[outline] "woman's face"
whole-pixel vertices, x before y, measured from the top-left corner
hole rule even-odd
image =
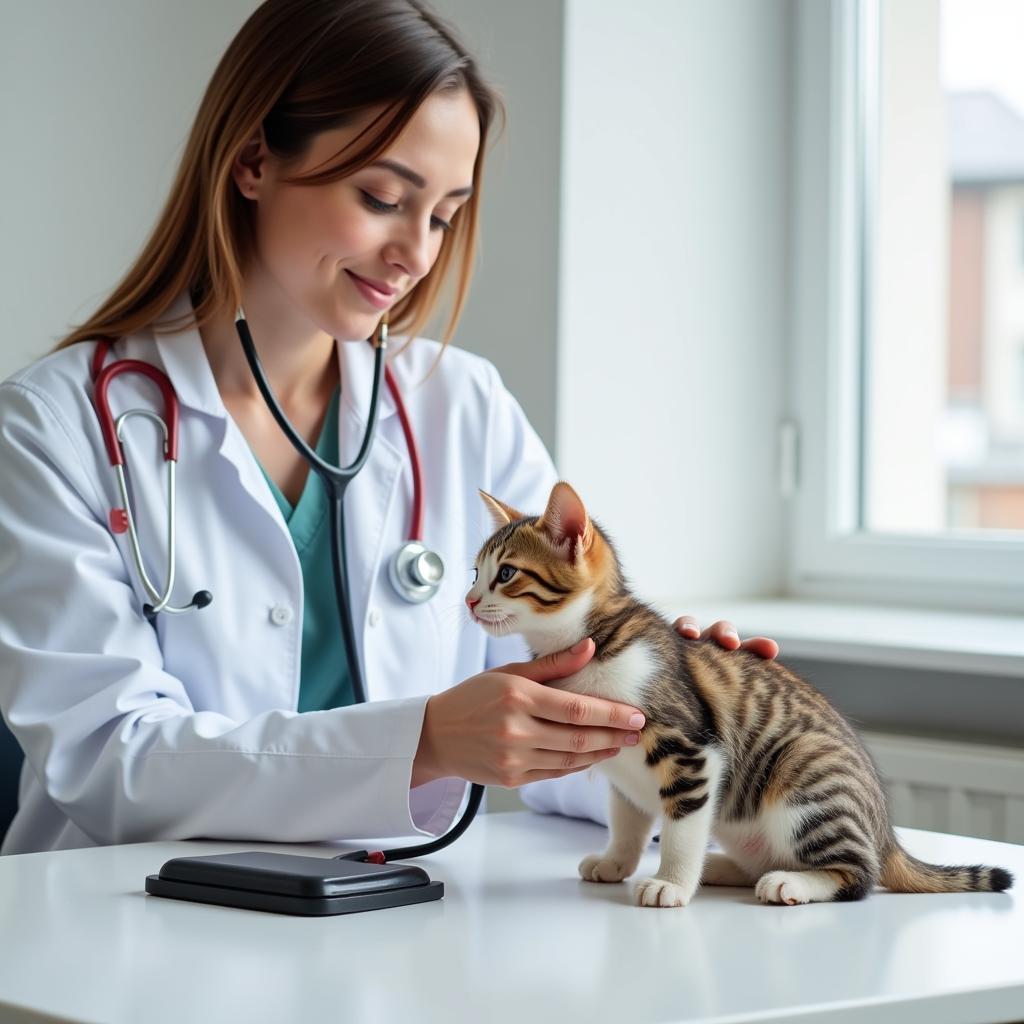
[[[428,273],[440,252],[447,224],[469,195],[479,143],[478,113],[467,90],[433,93],[419,108],[399,138],[375,162],[348,177],[324,185],[308,186],[282,183],[281,178],[308,173],[328,163],[372,121],[375,110],[351,125],[318,134],[299,165],[282,166],[260,146],[261,160],[240,160],[234,176],[242,193],[256,200],[257,262],[247,273],[247,283],[276,295],[288,307],[282,319],[302,318],[339,340],[363,340],[372,334],[381,318]]]

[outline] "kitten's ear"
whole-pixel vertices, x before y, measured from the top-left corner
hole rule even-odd
[[[477,490],[490,512],[495,531],[513,521],[526,518],[524,514],[505,504],[482,490]]]
[[[582,501],[570,485],[560,481],[553,487],[546,510],[536,525],[554,544],[569,561],[575,562],[591,548],[594,536],[593,527]]]

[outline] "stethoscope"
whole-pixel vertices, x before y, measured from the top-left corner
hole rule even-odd
[[[123,507],[110,510],[109,522],[114,533],[128,533],[134,564],[151,603],[142,609],[151,622],[160,611],[178,614],[208,606],[213,598],[208,590],[197,591],[188,605],[179,607],[170,604],[175,568],[175,467],[178,455],[178,401],[171,382],[163,372],[144,361],[121,359],[102,367],[111,342],[101,338],[93,355],[94,401],[110,463],[116,474]],[[445,571],[442,558],[423,544],[423,482],[419,452],[399,388],[384,358],[389,328],[383,319],[370,340],[375,352],[370,404],[363,439],[354,461],[347,467],[336,467],[322,460],[291,425],[276,399],[258,357],[242,307],[237,308],[235,326],[252,373],[265,402],[287,438],[321,480],[328,495],[334,584],[349,671],[357,704],[367,702],[347,594],[349,585],[344,538],[343,503],[345,492],[365,464],[374,438],[380,405],[380,384],[383,376],[395,402],[411,463],[414,488],[413,509],[409,537],[389,564],[389,578],[397,593],[407,601],[420,604],[438,592]],[[123,425],[134,414],[156,421],[163,434],[163,455],[168,474],[166,584],[162,592],[152,583],[144,567],[124,471]],[[142,373],[157,384],[163,394],[164,416],[147,409],[129,410],[113,420],[108,399],[109,384],[116,376],[129,372]],[[484,786],[473,783],[464,816],[447,834],[425,845],[387,851],[358,851],[338,859],[369,860],[382,863],[395,858],[427,855],[451,843],[468,827],[482,800]]]
[[[110,527],[117,533],[128,532],[135,567],[152,603],[144,606],[145,614],[151,619],[161,611],[178,614],[207,606],[213,598],[209,591],[198,591],[189,604],[178,608],[170,603],[175,571],[175,473],[178,445],[178,401],[167,376],[151,365],[137,360],[119,360],[101,369],[111,342],[102,340],[93,355],[92,373],[95,383],[95,402],[109,458],[117,478],[123,506],[110,510]],[[145,570],[124,472],[123,425],[132,416],[141,415],[155,422],[162,431],[168,481],[166,586],[160,592]],[[413,604],[428,601],[438,590],[445,574],[442,558],[423,544],[422,462],[402,397],[390,368],[384,365],[384,377],[395,402],[410,459],[413,477],[413,506],[408,539],[389,562],[388,576],[397,594]],[[371,341],[376,351],[374,379],[368,423],[358,455],[349,467],[334,467],[320,458],[288,422],[270,387],[255,350],[241,307],[236,315],[236,326],[248,361],[261,392],[278,424],[296,449],[320,477],[331,500],[332,509],[340,510],[346,489],[364,465],[372,443],[379,406],[379,386],[381,365],[387,345],[387,324],[382,322]],[[115,422],[110,411],[108,392],[111,379],[125,372],[140,372],[155,382],[163,394],[164,418],[150,409],[127,410]],[[334,574],[347,579],[343,542],[339,544]],[[332,521],[332,542],[336,539],[337,523]]]

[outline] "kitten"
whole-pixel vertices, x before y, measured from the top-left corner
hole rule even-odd
[[[901,848],[889,822],[884,794],[875,766],[851,727],[820,692],[780,664],[742,651],[728,652],[709,641],[684,639],[667,620],[630,593],[612,544],[568,483],[557,483],[542,516],[527,516],[480,491],[497,528],[476,557],[477,580],[467,596],[474,617],[491,635],[522,633],[537,656],[565,649],[589,636],[597,643],[594,657],[580,672],[558,684],[560,688],[631,704],[644,711],[647,720],[639,744],[596,766],[611,781],[610,842],[605,852],[587,857],[578,866],[583,879],[617,883],[635,872],[657,817],[661,819],[659,872],[636,883],[636,903],[647,906],[686,906],[700,884],[750,885],[763,903],[790,904],[863,899],[878,882],[896,892],[1002,891],[1012,886],[1012,875],[1001,867],[947,867],[921,863]],[[727,854],[705,853],[712,831]]]

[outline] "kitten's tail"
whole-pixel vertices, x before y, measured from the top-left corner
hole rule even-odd
[[[1001,892],[1011,887],[1014,881],[1012,873],[1002,868],[979,865],[967,866],[946,866],[929,864],[915,859],[894,841],[884,862],[880,882],[892,892],[915,893],[994,892]]]

